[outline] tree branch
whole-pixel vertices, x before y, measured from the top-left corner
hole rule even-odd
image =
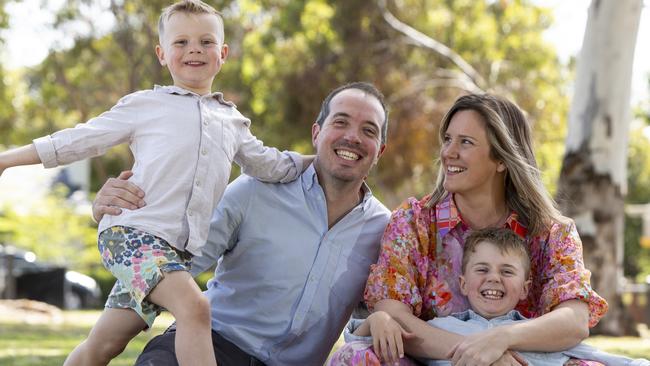
[[[387,8],[386,0],[378,0],[378,5],[386,22],[393,28],[406,36],[417,44],[430,49],[451,61],[454,64],[467,76],[474,87],[466,88],[469,90],[483,90],[479,85],[487,85],[485,81],[479,73],[459,55],[451,49],[443,44],[421,32],[402,22],[393,15]]]

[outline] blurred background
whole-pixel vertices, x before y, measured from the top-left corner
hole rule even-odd
[[[589,0],[555,1],[499,0],[396,0],[392,1],[308,0],[226,0],[208,2],[223,12],[230,54],[212,89],[224,92],[252,122],[252,131],[268,145],[311,154],[310,128],[328,91],[344,83],[359,80],[371,81],[385,94],[390,108],[387,150],[368,180],[373,191],[391,210],[408,196],[423,196],[432,190],[437,170],[439,120],[459,95],[486,90],[512,99],[524,109],[533,124],[536,153],[545,184],[555,196],[563,167],[571,104],[576,92],[576,72],[588,18]],[[33,139],[84,121],[113,106],[120,97],[133,91],[171,83],[170,77],[157,61],[153,50],[158,41],[156,26],[160,10],[171,2],[159,0],[0,0],[0,148],[29,143]],[[114,280],[100,264],[96,248],[96,225],[91,219],[89,202],[105,180],[132,166],[132,158],[125,145],[111,150],[107,155],[63,169],[18,168],[7,171],[0,184],[0,296],[6,298],[31,298],[67,308],[100,307]],[[650,229],[650,158],[650,17],[647,0],[641,3],[629,99],[629,115],[622,128],[629,129],[625,143],[619,147],[626,155],[625,183],[617,190],[627,207],[618,259],[609,259],[620,273],[610,303],[628,313],[636,323],[649,323],[650,237],[646,234]],[[43,280],[34,274],[43,272],[58,290],[35,289]],[[597,281],[593,285],[599,293],[606,286]],[[585,246],[587,264],[591,254]]]

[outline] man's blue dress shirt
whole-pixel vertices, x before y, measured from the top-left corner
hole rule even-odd
[[[192,271],[195,275],[207,269],[218,260],[218,265],[205,293],[211,302],[212,328],[224,337],[268,365],[322,365],[327,357],[356,304],[361,300],[370,265],[377,260],[381,237],[390,216],[390,211],[373,197],[368,187],[364,185],[365,194],[361,202],[329,229],[325,196],[312,164],[296,181],[283,184],[264,183],[243,175],[229,185],[213,217],[208,240],[201,257],[195,257]]]

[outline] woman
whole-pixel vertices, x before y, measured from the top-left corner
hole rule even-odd
[[[508,350],[557,351],[572,347],[588,336],[589,331],[607,311],[607,303],[592,290],[589,282],[590,272],[584,268],[581,243],[574,223],[560,214],[542,183],[533,152],[529,125],[522,111],[511,102],[491,95],[468,95],[459,98],[444,118],[440,129],[441,161],[436,187],[432,194],[420,200],[410,198],[395,211],[385,232],[378,262],[372,266],[365,292],[365,299],[370,309],[376,311],[368,318],[377,356],[366,346],[347,344],[333,356],[331,364],[378,364],[378,358],[395,364],[404,351],[411,356],[438,359],[451,359],[454,365],[519,365],[516,355]],[[476,335],[464,337],[428,326],[425,321],[437,316],[443,316],[468,309],[468,304],[460,292],[458,283],[464,240],[471,231],[487,227],[507,227],[526,239],[531,253],[531,287],[528,298],[520,303],[516,309],[526,316],[534,319],[527,323],[495,328]],[[585,361],[574,361],[573,364],[595,365]]]

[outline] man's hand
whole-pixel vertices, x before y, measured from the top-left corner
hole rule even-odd
[[[383,363],[399,365],[399,359],[404,357],[404,353],[403,338],[411,338],[415,335],[408,332],[387,313],[383,311],[376,311],[369,316],[366,321],[369,323],[370,330],[373,340],[374,353],[379,356]]]
[[[122,208],[134,210],[145,206],[144,197],[144,192],[137,186],[127,181],[133,174],[131,171],[124,171],[116,178],[109,178],[98,192],[92,206],[93,217],[98,223],[106,214],[115,216],[121,214]]]

